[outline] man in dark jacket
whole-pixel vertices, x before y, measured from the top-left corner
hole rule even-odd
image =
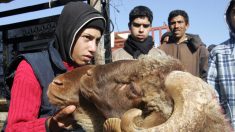
[[[160,48],[161,49],[166,52],[166,54],[170,55],[180,60],[183,64],[188,72],[203,79],[204,80],[206,80],[208,65],[208,51],[198,35],[190,34],[186,33],[187,28],[188,30],[189,24],[189,20],[188,16],[186,12],[182,10],[175,10],[171,11],[168,18],[168,22],[171,33],[172,33],[169,39],[168,43],[161,45]]]

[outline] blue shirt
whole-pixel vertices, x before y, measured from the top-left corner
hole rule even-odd
[[[231,113],[231,119],[234,130],[235,130],[235,48],[234,50],[235,44],[235,40],[234,38],[230,38],[230,39],[215,47],[211,52],[209,58],[209,66],[207,80],[210,85],[216,89],[220,97],[219,98],[221,102],[222,97],[222,93],[225,93],[225,98],[227,98],[228,109]]]

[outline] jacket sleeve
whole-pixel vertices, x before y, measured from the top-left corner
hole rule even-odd
[[[38,81],[37,80],[30,65],[25,61],[21,61],[16,71],[11,92],[11,97],[9,110],[8,115],[6,131],[9,132],[15,131],[34,132],[32,131],[42,132],[46,131],[45,124],[45,122],[46,118],[38,118],[40,105],[41,103],[41,97],[42,91]]]
[[[200,62],[199,66],[200,74],[200,78],[201,78],[205,81],[207,81],[208,65],[208,63],[209,53],[205,46],[201,46],[200,57],[199,55],[200,59],[200,60],[199,64]]]

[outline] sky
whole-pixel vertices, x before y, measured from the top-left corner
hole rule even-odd
[[[136,6],[141,5],[147,6],[152,10],[153,14],[153,22],[152,26],[155,27],[162,26],[164,22],[167,23],[168,14],[173,10],[178,9],[184,10],[188,13],[189,17],[189,23],[190,25],[187,31],[188,33],[197,34],[201,37],[202,41],[207,45],[214,44],[219,44],[226,40],[229,36],[229,32],[226,23],[224,19],[224,13],[227,6],[229,0],[110,0],[110,17],[114,24],[114,31],[117,32],[124,31],[128,31],[129,12]],[[24,14],[5,18],[0,18],[0,25],[4,25],[6,24],[38,18],[53,15],[60,13],[62,7],[57,8],[53,8],[38,12]],[[12,2],[5,4],[4,3],[0,4],[0,11],[3,11],[21,7],[32,5],[40,3],[48,2],[48,0],[16,0]],[[160,42],[157,38],[154,42]]]

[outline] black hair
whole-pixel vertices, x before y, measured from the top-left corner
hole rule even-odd
[[[151,25],[152,23],[153,18],[153,14],[152,12],[148,7],[144,6],[137,6],[133,8],[129,14],[129,24],[136,18],[143,17],[147,17],[150,22]]]
[[[212,44],[210,45],[209,45],[207,49],[208,49],[208,50],[210,53],[215,46],[216,48],[216,44]]]
[[[235,3],[235,0],[231,1],[226,12],[226,18],[228,16],[231,11],[232,8],[234,3]]]
[[[166,37],[169,37],[173,34],[169,31],[168,31],[163,34],[162,35],[160,41],[162,45],[163,41]]]
[[[184,19],[187,25],[188,23],[189,25],[189,18],[187,13],[183,10],[174,10],[170,12],[168,18],[168,25],[170,25],[170,23],[171,19],[175,17],[180,15],[180,16],[184,17]]]
[[[230,29],[234,32],[235,28],[234,30],[234,27],[232,27],[231,19],[229,15],[230,14],[233,7],[233,4],[235,4],[235,0],[232,0],[229,5],[225,15],[226,15],[226,20]]]

